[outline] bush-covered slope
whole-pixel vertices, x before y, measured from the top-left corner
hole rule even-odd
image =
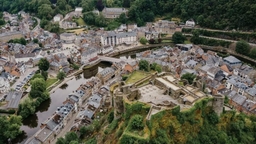
[[[138,143],[143,144],[151,144],[192,143],[222,144],[225,143],[256,143],[256,121],[255,117],[251,117],[231,111],[223,113],[220,117],[213,111],[212,107],[206,105],[212,99],[205,99],[197,103],[196,103],[194,107],[188,110],[180,112],[180,108],[176,107],[171,110],[165,110],[152,116],[150,121],[146,121],[146,116],[150,106],[140,103],[126,103],[126,112],[121,118],[114,120],[108,125],[104,127],[98,132],[92,134],[83,141],[90,140],[98,134],[97,142],[111,144],[117,143],[128,144]]]

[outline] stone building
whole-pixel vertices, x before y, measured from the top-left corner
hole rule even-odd
[[[127,10],[124,8],[109,8],[105,7],[102,11],[103,16],[106,18],[114,19],[119,17],[122,13],[125,13],[126,14],[128,10]]]

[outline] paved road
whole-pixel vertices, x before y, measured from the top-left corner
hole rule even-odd
[[[10,87],[14,89],[15,89],[17,85],[21,83],[25,77],[26,77],[32,72],[37,70],[38,68],[39,67],[34,67],[32,68],[27,68],[27,69],[24,74],[21,75],[19,79],[16,79],[16,82]]]
[[[35,25],[35,28],[31,31],[35,31],[35,30],[40,28],[40,19],[36,17],[34,17],[37,21],[38,22],[36,27]]]
[[[191,28],[189,29],[194,29],[205,30],[210,31],[223,32],[229,33],[230,32],[234,32],[245,33],[250,34],[254,32],[239,31],[225,30],[212,29],[204,28],[199,28],[193,27],[195,28]]]
[[[235,43],[239,41],[225,39],[212,37],[202,36],[201,35],[198,37],[206,38],[210,39],[219,40],[230,42],[234,42]],[[256,44],[252,43],[247,43],[252,46],[256,46]],[[183,34],[189,36],[194,36],[191,34]]]
[[[76,120],[76,116],[78,113],[79,112],[75,113],[74,113],[72,117],[71,115],[71,118],[67,123],[66,125],[60,132],[52,142],[54,144],[56,143],[58,138],[63,137],[64,137],[67,132],[69,132],[74,123],[75,118]]]

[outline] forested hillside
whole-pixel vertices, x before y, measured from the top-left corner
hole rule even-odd
[[[211,0],[50,0],[0,0],[0,9],[3,11],[7,11],[15,13],[21,10],[24,10],[28,12],[34,13],[40,17],[52,18],[52,16],[58,13],[66,13],[78,6],[84,7],[84,11],[89,11],[94,9],[99,1],[103,1],[103,5],[109,7],[126,7],[130,8],[128,16],[129,16],[130,22],[135,21],[140,25],[144,25],[147,21],[153,21],[156,16],[164,18],[169,19],[173,17],[178,17],[185,21],[188,19],[193,18],[197,23],[203,27],[213,28],[220,29],[235,29],[254,30],[256,27],[255,23],[256,21],[255,16],[256,18],[256,1],[254,0]],[[51,2],[54,3],[57,1],[56,6],[52,6]]]

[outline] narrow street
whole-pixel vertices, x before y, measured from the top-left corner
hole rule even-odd
[[[63,137],[64,137],[66,133],[70,131],[71,128],[74,123],[75,118],[76,120],[76,114],[77,116],[78,112],[74,113],[73,115],[66,125],[60,132],[56,137],[52,143],[55,144],[56,143],[58,138]]]

